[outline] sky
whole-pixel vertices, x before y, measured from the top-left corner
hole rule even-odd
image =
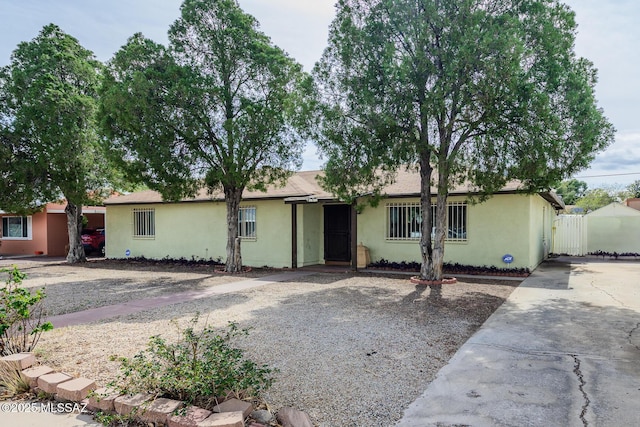
[[[598,155],[590,168],[575,175],[593,188],[601,186],[624,186],[640,178],[640,49],[636,46],[640,41],[640,2],[636,0],[563,0],[575,11],[578,30],[575,47],[577,54],[592,61],[598,70],[599,79],[596,89],[598,103],[617,130],[615,141],[608,149]],[[76,38],[101,61],[108,61],[132,34],[140,32],[157,42],[166,44],[168,28],[178,17],[181,0],[0,0],[0,66],[10,63],[10,55],[20,42],[34,39],[45,24],[54,23]],[[286,51],[309,71],[320,57],[326,45],[329,25],[334,16],[334,0],[239,0],[240,6],[260,22],[262,31],[272,38],[274,43]],[[309,145],[304,154],[303,170],[319,169],[322,164],[313,145]]]

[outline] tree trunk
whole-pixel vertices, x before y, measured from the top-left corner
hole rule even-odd
[[[68,200],[65,208],[65,212],[67,217],[67,222],[69,242],[69,250],[67,256],[67,263],[75,263],[86,262],[86,257],[81,237],[82,227],[82,206],[78,206]]]
[[[420,164],[421,192],[421,206],[422,216],[420,245],[422,260],[420,275],[421,280],[429,280],[438,281],[443,279],[444,248],[446,232],[446,219],[447,209],[446,205],[448,193],[447,178],[439,169],[438,174],[438,180],[437,185],[438,191],[436,199],[436,209],[435,218],[432,217],[431,199],[432,197],[430,185],[433,169],[431,165],[427,154],[422,154]],[[431,233],[435,225],[435,232],[432,240]]]
[[[224,192],[227,211],[227,244],[226,248],[227,256],[225,268],[225,272],[234,273],[242,271],[242,264],[240,248],[240,239],[238,236],[238,225],[239,209],[242,196],[242,189],[225,187]]]
[[[421,222],[421,229],[420,248],[422,261],[421,264],[420,278],[423,280],[437,280],[433,278],[433,254],[431,234],[433,220],[431,216],[431,193],[430,184],[432,172],[433,171],[429,160],[431,153],[422,153],[420,163],[420,172],[421,189],[420,193],[422,221]]]
[[[443,274],[444,255],[445,249],[445,239],[447,231],[446,217],[447,213],[447,207],[448,185],[445,177],[438,171],[439,175],[437,187],[438,187],[438,193],[436,199],[436,215],[434,223],[435,225],[435,235],[433,241],[432,266],[432,280],[442,280]]]

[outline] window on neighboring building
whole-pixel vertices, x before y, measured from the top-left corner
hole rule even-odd
[[[421,236],[421,224],[422,218],[420,202],[413,202],[411,203],[389,203],[386,205],[387,209],[387,240],[418,240]],[[466,202],[452,202],[447,204],[446,231],[446,241],[467,241],[467,207]],[[435,205],[432,205],[432,218],[435,218]]]
[[[238,220],[238,236],[242,238],[249,239],[254,239],[257,237],[256,232],[256,207],[250,206],[246,206],[244,207],[240,207],[239,211]]]
[[[32,236],[31,217],[9,216],[2,217],[2,238],[7,239],[20,239],[31,240]]]
[[[155,237],[155,209],[149,208],[137,208],[133,210],[133,238],[151,238]]]

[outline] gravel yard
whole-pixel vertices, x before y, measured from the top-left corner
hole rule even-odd
[[[54,368],[95,379],[102,385],[117,376],[119,363],[108,360],[113,355],[130,357],[145,347],[149,336],[159,334],[168,337],[178,336],[169,320],[185,324],[199,311],[202,321],[221,328],[231,320],[251,329],[250,336],[237,342],[255,360],[279,369],[274,385],[264,397],[273,410],[287,405],[305,411],[318,426],[391,426],[401,417],[405,408],[422,393],[438,371],[460,347],[510,294],[519,281],[464,279],[454,285],[443,285],[441,292],[412,284],[403,276],[389,276],[315,273],[293,281],[277,283],[254,289],[176,304],[88,324],[58,329],[44,334],[38,348],[40,359]],[[216,274],[201,267],[168,268],[127,265],[125,270],[110,262],[96,261],[88,267],[37,264],[24,266],[27,286],[46,286],[48,306],[52,315],[145,297],[205,288],[248,278]],[[251,277],[270,273],[257,271]]]

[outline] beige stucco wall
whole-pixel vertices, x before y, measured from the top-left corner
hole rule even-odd
[[[533,268],[539,263],[538,259],[541,255],[541,249],[532,250],[543,244],[539,240],[542,224],[542,206],[547,206],[547,210],[551,210],[551,206],[539,196],[513,195],[497,195],[482,203],[476,204],[468,204],[467,221],[467,242],[446,242],[445,247],[445,262],[479,266],[485,265],[503,268],[508,266],[502,260],[503,255],[512,254],[515,260],[510,266],[516,268]],[[420,260],[418,241],[386,241],[386,202],[419,202],[418,198],[407,199],[390,199],[382,200],[378,208],[367,207],[358,217],[358,241],[369,248],[372,261],[377,261],[383,258],[394,262]],[[540,215],[540,224],[531,224],[531,215]],[[465,197],[450,197],[449,202],[464,201]],[[551,223],[547,221],[547,236],[550,235]],[[531,242],[530,237],[534,233],[537,241]],[[534,209],[540,209],[539,214],[530,212]],[[533,198],[540,199],[532,202]]]
[[[297,209],[298,227],[297,231],[298,249],[298,267],[320,264],[324,262],[323,256],[324,252],[324,233],[323,212],[322,205],[317,203],[303,204],[298,205]]]
[[[640,253],[640,211],[628,207],[621,204],[615,203],[604,207],[589,214],[584,217],[587,222],[587,252],[591,253],[599,251],[623,253],[627,252],[634,253]]]
[[[224,262],[226,258],[226,205],[222,202],[202,202],[196,203],[133,205],[122,206],[116,205],[107,205],[106,226],[106,255],[110,258],[124,258],[127,248],[132,258],[141,256],[157,259],[166,257],[181,258],[215,259],[219,257]],[[290,236],[291,208],[280,200],[267,201],[243,202],[241,206],[256,206],[256,240],[243,239],[241,248],[243,263],[250,266],[267,266],[278,267],[289,266],[291,262],[291,241]],[[134,208],[155,208],[155,238],[133,238],[133,217],[132,212]]]
[[[108,258],[124,258],[128,248],[131,257],[143,256],[149,258],[220,258],[223,262],[226,257],[226,208],[223,202],[134,205],[123,206],[108,205],[106,218],[107,240],[106,249]],[[501,258],[507,253],[513,255],[515,261],[509,266],[517,268],[535,268],[549,251],[552,223],[555,213],[551,205],[539,196],[513,195],[497,195],[485,202],[467,205],[467,242],[446,242],[445,261],[467,265],[507,267]],[[253,240],[245,239],[242,243],[243,264],[252,266],[291,267],[291,206],[280,200],[244,201],[242,206],[255,206],[257,238]],[[368,207],[357,216],[358,240],[369,248],[372,262],[384,258],[391,261],[420,261],[418,241],[386,241],[386,202],[419,202],[417,198],[382,200],[377,208]],[[324,220],[322,203],[297,205],[298,266],[324,263]],[[156,234],[153,239],[133,239],[132,211],[134,207],[155,208]],[[465,197],[450,197],[450,202],[465,201]]]
[[[553,221],[556,216],[555,210],[548,202],[538,195],[528,197],[530,204],[529,255],[529,262],[530,268],[534,268],[543,260],[548,257],[551,250]]]

